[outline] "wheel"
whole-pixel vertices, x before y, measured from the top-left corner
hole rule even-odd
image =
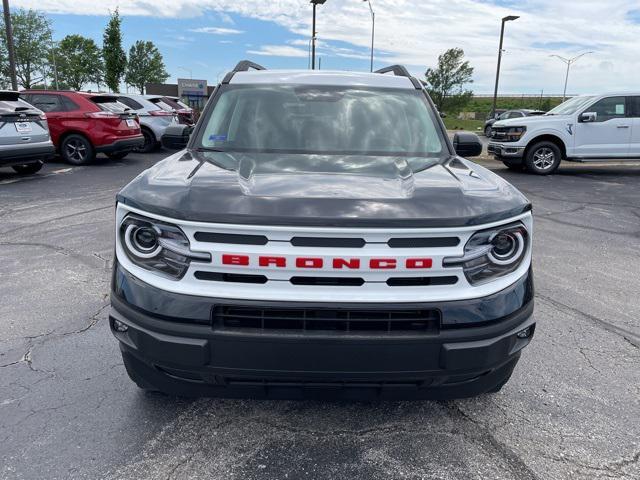
[[[28,175],[29,174],[33,174],[41,170],[43,166],[43,161],[37,161],[39,162],[23,165],[17,165],[12,167],[17,173],[22,174]]]
[[[108,158],[112,159],[113,160],[120,160],[126,157],[130,152],[126,151],[127,152],[122,152],[110,153],[106,154]]]
[[[491,125],[487,125],[489,126],[486,126],[484,132],[486,137],[491,137],[491,133],[492,129]]]
[[[529,172],[540,175],[547,175],[556,171],[560,164],[562,155],[560,149],[555,143],[544,141],[533,145],[527,152],[525,160],[526,167]]]
[[[75,165],[85,165],[91,162],[95,159],[95,151],[92,145],[84,136],[77,134],[72,134],[64,138],[60,149],[63,159],[68,163]]]
[[[144,143],[142,146],[135,149],[136,152],[145,153],[149,153],[153,151],[157,146],[157,141],[154,134],[149,130],[143,127],[142,132],[144,139]]]
[[[506,160],[502,160],[503,164],[510,170],[515,171],[521,171],[525,168],[524,167],[522,163],[516,163]]]

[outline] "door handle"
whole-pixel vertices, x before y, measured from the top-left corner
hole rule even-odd
[[[622,129],[630,128],[630,126],[628,125],[618,125],[617,128]]]

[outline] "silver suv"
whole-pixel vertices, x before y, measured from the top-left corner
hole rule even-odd
[[[160,140],[166,129],[170,125],[178,123],[177,114],[175,110],[169,105],[163,101],[163,97],[152,95],[126,94],[118,96],[118,101],[130,108],[138,115],[144,140],[144,145],[136,150],[147,154],[160,146]]]
[[[44,160],[52,157],[55,151],[50,136],[47,121],[44,113],[21,99],[17,91],[0,91],[0,167],[12,167],[16,172],[24,174],[31,174],[41,170]]]

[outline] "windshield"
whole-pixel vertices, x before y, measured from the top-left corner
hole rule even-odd
[[[594,98],[593,96],[579,96],[568,100],[549,111],[546,115],[570,115],[574,113]]]
[[[432,110],[420,90],[374,89],[359,87],[327,87],[291,85],[240,85],[226,87],[220,93],[213,110],[209,112],[195,141],[196,148],[211,149],[229,152],[276,153],[425,157],[438,158],[447,152]]]

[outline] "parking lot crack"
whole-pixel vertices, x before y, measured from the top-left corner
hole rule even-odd
[[[624,339],[628,344],[637,349],[640,349],[640,336],[632,332],[605,320],[587,313],[547,296],[537,293],[536,297],[545,301],[556,307],[582,317],[591,323],[599,327]]]
[[[463,433],[464,437],[482,442],[487,443],[489,448],[495,451],[507,464],[518,479],[537,480],[538,476],[524,461],[518,454],[495,437],[493,427],[489,427],[468,415],[458,406],[456,402],[446,402],[446,407],[449,415],[455,419],[461,418],[474,426]]]
[[[66,215],[61,216],[52,218],[38,222],[30,223],[26,225],[22,225],[6,231],[0,233],[0,235],[7,235],[27,228],[31,228],[52,222],[87,214],[109,209],[114,209],[113,204],[109,204],[108,206],[104,206],[92,209],[85,210]]]

